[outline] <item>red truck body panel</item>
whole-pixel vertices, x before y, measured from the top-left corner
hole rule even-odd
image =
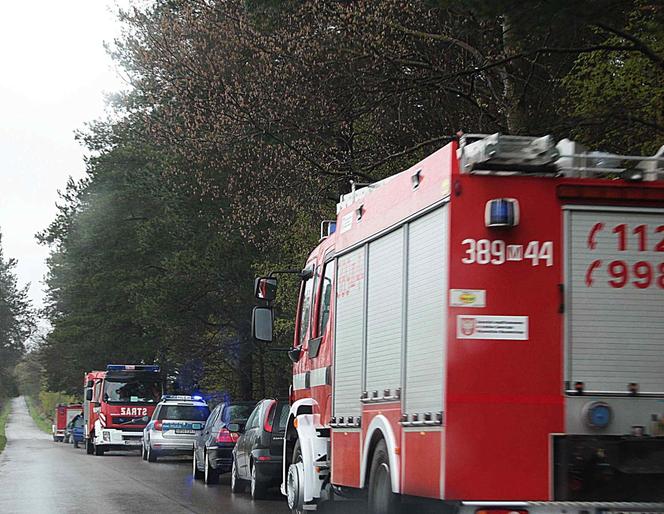
[[[395,451],[401,493],[445,500],[510,501],[519,500],[542,501],[553,500],[552,436],[565,432],[564,333],[565,323],[564,206],[578,204],[591,205],[664,206],[664,188],[661,182],[642,182],[636,187],[624,181],[567,177],[460,173],[455,141],[338,211],[336,232],[323,240],[308,258],[307,267],[316,267],[316,285],[332,251],[338,256],[437,205],[445,205],[449,216],[446,235],[449,250],[445,299],[446,333],[440,333],[440,347],[446,355],[442,423],[418,429],[404,427],[401,401],[361,405],[361,428],[331,426],[331,482],[338,486],[363,487],[363,455],[370,442],[367,431],[377,414],[388,418],[396,444]],[[309,382],[320,369],[334,370],[335,301],[331,306],[329,326],[325,334],[316,334],[316,318],[322,294],[317,284],[309,331],[303,339],[303,355],[294,366],[294,400],[312,398],[322,427],[329,428],[333,414],[333,383]],[[487,228],[483,212],[488,200],[506,198],[518,200],[522,216],[517,226],[506,229]],[[526,337],[474,337],[477,326],[493,317],[526,324]],[[483,290],[486,300],[482,305],[450,305],[451,290]],[[343,271],[344,283],[333,284],[337,298],[365,278],[363,269]],[[308,358],[309,343],[322,336],[318,357]],[[488,253],[480,258],[482,247],[502,249],[503,259]],[[419,171],[419,187],[411,187],[414,173]],[[360,208],[361,222],[353,221]],[[296,319],[296,334],[303,320]]]

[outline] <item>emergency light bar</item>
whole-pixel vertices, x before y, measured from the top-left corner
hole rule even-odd
[[[654,181],[664,177],[664,145],[652,156],[643,156],[621,155],[589,150],[581,144],[565,139],[556,144],[550,135],[541,137],[523,136],[512,136],[496,133],[491,135],[481,134],[466,134],[461,137],[457,155],[463,173],[489,173],[493,172],[514,174],[527,173],[572,177],[590,177],[621,178],[628,182]]]
[[[162,401],[174,400],[193,401],[203,401],[203,398],[200,396],[194,395],[196,396],[184,395],[162,395],[161,400]]]
[[[475,136],[471,135],[463,136],[459,150],[459,156],[461,160],[462,171],[467,172],[475,170],[500,171],[550,172],[557,173],[557,169],[554,164],[559,156],[555,142],[551,136],[536,137],[524,136],[508,136],[498,133],[486,136]],[[482,138],[469,144],[468,140],[477,137]]]
[[[106,369],[109,371],[138,371],[159,372],[161,368],[157,365],[125,365],[109,364]]]

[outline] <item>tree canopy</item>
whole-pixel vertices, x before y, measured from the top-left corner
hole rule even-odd
[[[2,246],[2,237],[0,233],[0,399],[14,393],[15,389],[13,378],[13,368],[25,351],[25,344],[34,329],[34,313],[28,297],[28,291],[29,285],[19,286],[15,270],[16,260],[11,258],[5,258]]]
[[[39,238],[53,250],[49,262],[47,315],[53,327],[41,349],[50,387],[78,391],[81,373],[113,361],[158,362],[184,386],[198,379],[204,387],[247,398],[283,393],[289,365],[284,355],[253,343],[249,334],[252,276],[279,267],[297,267],[316,243],[319,220],[334,216],[335,200],[355,183],[372,182],[397,172],[449,141],[458,130],[575,137],[599,149],[654,152],[662,139],[664,124],[662,2],[645,0],[582,2],[563,0],[551,2],[413,0],[297,2],[282,0],[155,0],[118,12],[124,33],[108,47],[130,81],[130,89],[114,97],[111,118],[90,124],[79,136],[89,153],[86,180],[69,183],[62,193],[58,216]],[[296,283],[281,289],[277,347],[290,344]]]

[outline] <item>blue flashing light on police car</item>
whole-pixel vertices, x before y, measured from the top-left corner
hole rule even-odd
[[[109,371],[136,371],[159,372],[161,367],[157,365],[126,365],[108,364],[106,369]]]

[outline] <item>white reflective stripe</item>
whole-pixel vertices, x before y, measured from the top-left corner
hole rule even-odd
[[[298,390],[305,389],[306,387],[306,373],[301,373],[293,376],[293,388],[294,390]]]
[[[322,367],[311,370],[310,375],[310,387],[322,386],[327,384],[327,379],[328,367]]]
[[[327,374],[328,372],[328,367],[321,367],[309,371],[309,387],[314,387],[328,384]],[[293,389],[296,390],[306,389],[307,387],[306,379],[307,373],[300,373],[293,376]]]

